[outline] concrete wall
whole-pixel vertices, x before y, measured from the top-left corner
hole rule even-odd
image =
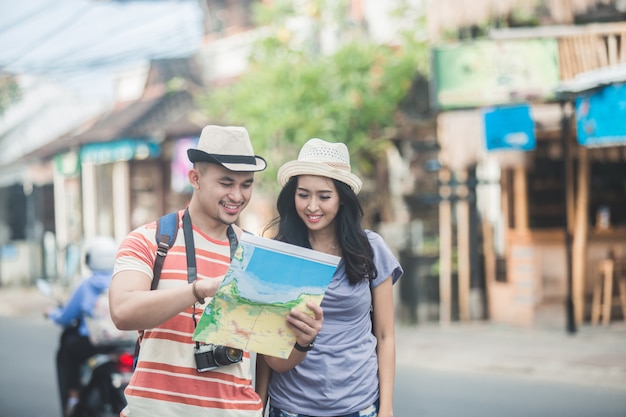
[[[27,241],[15,241],[1,246],[0,253],[0,286],[18,286],[29,285],[42,275],[41,254],[41,249],[39,246]]]

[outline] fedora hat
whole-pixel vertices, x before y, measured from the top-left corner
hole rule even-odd
[[[230,170],[235,171],[260,171],[265,169],[267,165],[265,159],[255,155],[248,132],[244,127],[236,127],[230,126],[226,127],[210,125],[203,128],[198,143],[197,148],[188,149],[187,153],[190,161],[193,163],[198,162],[208,162],[217,163]]]
[[[277,178],[281,187],[285,185],[291,177],[301,175],[311,175],[327,177],[338,180],[348,185],[353,190],[355,194],[358,194],[362,186],[362,180],[351,172],[350,158],[348,150],[345,144],[341,143],[332,143],[318,138],[314,138],[307,141],[300,150],[297,160],[287,162],[280,167],[278,171]]]

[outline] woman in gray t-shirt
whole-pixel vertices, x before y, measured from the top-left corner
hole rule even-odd
[[[395,371],[395,343],[392,286],[404,272],[380,234],[362,228],[363,211],[356,196],[361,187],[361,180],[351,172],[348,148],[342,143],[332,143],[318,139],[311,139],[302,147],[297,160],[287,162],[278,170],[278,180],[283,188],[276,202],[279,216],[269,227],[278,226],[276,239],[342,257],[341,261],[326,292],[321,305],[324,312],[324,322],[316,339],[304,345],[297,344],[287,360],[261,355],[257,356],[257,390],[265,401],[269,397],[269,417],[380,416],[391,416]],[[375,311],[370,319],[370,305]]]

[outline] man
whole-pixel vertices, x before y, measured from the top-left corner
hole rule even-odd
[[[205,371],[196,362],[196,345],[191,338],[197,321],[202,313],[205,299],[214,295],[230,264],[231,245],[241,230],[234,224],[251,198],[255,172],[266,169],[265,159],[255,155],[247,130],[241,127],[206,126],[203,130],[196,149],[188,149],[188,157],[194,165],[187,175],[194,192],[187,210],[179,210],[179,232],[165,259],[157,289],[150,291],[157,245],[155,238],[156,222],[145,225],[130,233],[120,246],[110,291],[111,315],[118,328],[126,330],[143,330],[137,366],[126,393],[128,405],[120,415],[129,417],[204,416],[261,417],[263,404],[251,385],[250,354],[245,351],[240,362]],[[323,319],[322,309],[310,304],[313,317],[293,309],[285,320],[294,332],[298,345],[309,345],[320,330]],[[289,359],[293,366],[303,360],[306,354],[294,349]],[[188,279],[188,258],[196,263],[197,280]],[[185,234],[185,229],[194,231]]]

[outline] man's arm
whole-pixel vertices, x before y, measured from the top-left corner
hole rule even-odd
[[[111,316],[116,326],[121,330],[142,330],[156,327],[192,305],[197,301],[192,288],[192,284],[185,285],[174,288],[150,290],[151,279],[146,273],[130,270],[117,272],[113,277],[109,291],[109,300]],[[199,280],[196,284],[196,291],[201,298],[212,297],[219,286],[219,280],[209,280]]]
[[[263,415],[265,415],[265,411],[267,407],[268,393],[269,383],[271,376],[272,369],[267,365],[263,354],[257,354],[256,357],[255,385],[255,390],[260,397],[263,405]]]

